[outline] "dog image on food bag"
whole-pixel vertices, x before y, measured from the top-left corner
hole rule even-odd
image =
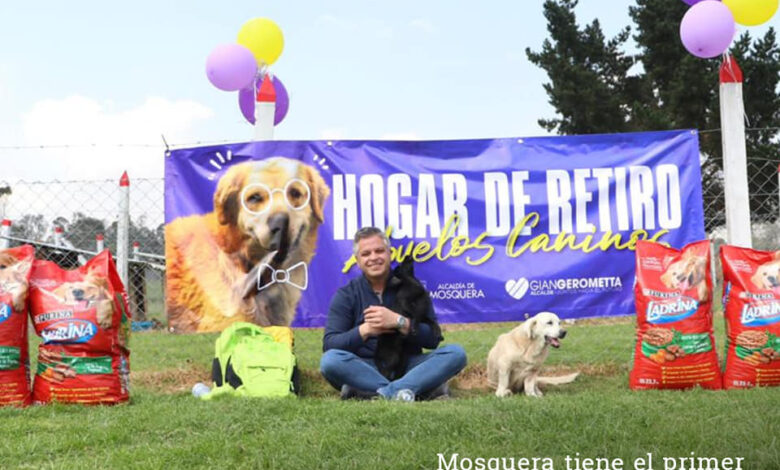
[[[25,305],[28,289],[28,279],[31,266],[31,260],[22,260],[11,254],[6,251],[0,253],[0,294],[10,294],[12,301],[12,306],[17,312],[21,312],[25,310]]]
[[[697,255],[692,251],[686,251],[679,260],[672,262],[661,276],[661,280],[667,288],[684,292],[689,290],[696,289],[698,301],[705,300],[709,295],[709,290],[705,279],[707,270],[707,257]]]
[[[213,198],[214,210],[206,214],[184,217],[173,220],[165,227],[167,268],[166,303],[170,327],[176,332],[219,331],[236,321],[246,321],[261,325],[289,326],[293,321],[295,309],[308,282],[307,265],[314,256],[319,228],[324,220],[324,205],[330,191],[317,170],[311,166],[285,157],[274,157],[268,159],[239,163],[231,166],[219,180]]]
[[[507,333],[500,335],[488,355],[487,366],[488,385],[496,389],[496,397],[507,397],[522,390],[527,396],[540,397],[544,394],[539,388],[540,384],[560,385],[573,382],[580,373],[575,373],[558,377],[544,377],[539,375],[542,366],[549,353],[549,347],[559,348],[561,339],[566,336],[566,331],[561,326],[558,316],[550,312],[541,312]]]
[[[758,266],[755,273],[751,278],[751,281],[756,288],[768,290],[774,290],[780,293],[780,251],[776,251],[772,256],[771,260]]]
[[[93,306],[96,310],[96,318],[100,327],[104,329],[110,329],[112,325],[114,306],[113,300],[109,291],[109,283],[107,278],[93,271],[89,271],[85,276],[83,280],[78,281],[66,282],[49,291],[45,289],[41,289],[41,291],[53,297],[63,305],[74,306],[79,306],[85,309]]]

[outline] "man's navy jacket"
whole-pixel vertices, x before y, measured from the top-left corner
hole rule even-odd
[[[348,351],[365,358],[373,358],[377,343],[377,337],[370,337],[364,341],[361,337],[357,327],[364,322],[363,311],[370,306],[379,305],[392,309],[397,293],[398,285],[390,282],[386,286],[381,299],[372,289],[367,279],[362,274],[338,290],[331,302],[324,334],[323,351],[338,349]],[[442,339],[433,308],[431,304],[426,318],[413,328],[405,338],[404,345],[404,352],[409,355],[422,354],[422,348],[435,349]]]

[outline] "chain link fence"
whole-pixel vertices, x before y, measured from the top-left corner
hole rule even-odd
[[[117,231],[121,191],[118,180],[93,181],[0,183],[0,215],[11,222],[10,230],[4,232],[11,246],[27,243],[35,245],[38,258],[52,260],[64,267],[73,268],[83,263],[105,246],[116,255]],[[162,179],[136,179],[131,181],[129,239],[132,244],[128,269],[128,289],[134,314],[138,320],[157,320],[165,324],[164,292],[165,284],[164,240],[164,183]],[[778,189],[780,155],[768,151],[751,153],[748,158],[748,173],[750,193],[751,221],[754,248],[762,250],[780,250],[780,196]],[[723,175],[719,162],[703,160],[702,165],[702,185],[706,232],[716,247],[726,239]],[[712,272],[717,276],[720,270],[715,256]]]
[[[71,269],[83,264],[105,247],[117,255],[118,223],[122,190],[117,179],[112,180],[29,182],[21,181],[13,183],[0,182],[0,215],[5,222],[3,233],[11,246],[30,244],[35,246],[37,258],[53,261],[65,268]],[[129,237],[128,288],[132,311],[137,321],[154,320],[165,323],[164,294],[165,271],[164,248],[164,187],[162,179],[136,179],[131,181],[130,192]]]
[[[780,249],[780,155],[771,144],[748,149],[747,164],[752,242],[753,249],[770,251]],[[720,300],[718,293],[722,293],[722,271],[719,260],[719,248],[727,239],[724,188],[724,180],[721,161],[709,161],[705,159],[702,163],[702,186],[705,221],[705,229],[709,237],[713,242],[712,275],[713,273],[715,300]],[[713,136],[720,140],[720,131],[715,131]],[[757,130],[747,130],[748,134]]]

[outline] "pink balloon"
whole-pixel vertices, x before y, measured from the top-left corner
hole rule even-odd
[[[691,7],[686,13],[680,25],[680,35],[683,45],[692,55],[702,58],[710,58],[718,56],[725,52],[730,45],[736,32],[736,25],[733,15],[728,7],[719,1],[711,0],[703,0]]]
[[[224,44],[216,47],[209,55],[206,62],[206,74],[210,82],[218,88],[224,91],[234,91],[239,90],[251,83],[257,72],[257,63],[251,51],[245,47],[237,44]]]
[[[254,86],[248,86],[240,90],[238,98],[240,109],[245,119],[251,124],[255,125],[255,99],[256,91],[260,86],[262,82],[262,78],[258,78]],[[285,117],[289,109],[289,96],[286,88],[278,77],[274,74],[272,81],[276,95],[276,103],[274,119],[274,125],[278,125]]]

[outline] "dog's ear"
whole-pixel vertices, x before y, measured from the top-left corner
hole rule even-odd
[[[20,275],[24,275],[31,269],[32,263],[32,262],[28,260],[24,260],[19,262],[12,266],[12,268],[14,272]]]
[[[314,168],[308,165],[302,164],[302,168],[304,179],[309,186],[311,193],[311,198],[310,203],[312,208],[312,212],[317,221],[324,223],[324,205],[326,200],[330,193],[330,190],[318,171]]]
[[[235,225],[238,219],[238,215],[241,207],[239,199],[248,167],[246,163],[232,166],[220,179],[214,195],[214,210],[217,215],[219,223],[223,225]]]
[[[400,266],[400,272],[411,277],[414,277],[414,262],[412,256],[405,257]]]
[[[535,334],[534,332],[537,319],[535,317],[525,321],[522,326],[523,331],[529,339],[535,339]]]

